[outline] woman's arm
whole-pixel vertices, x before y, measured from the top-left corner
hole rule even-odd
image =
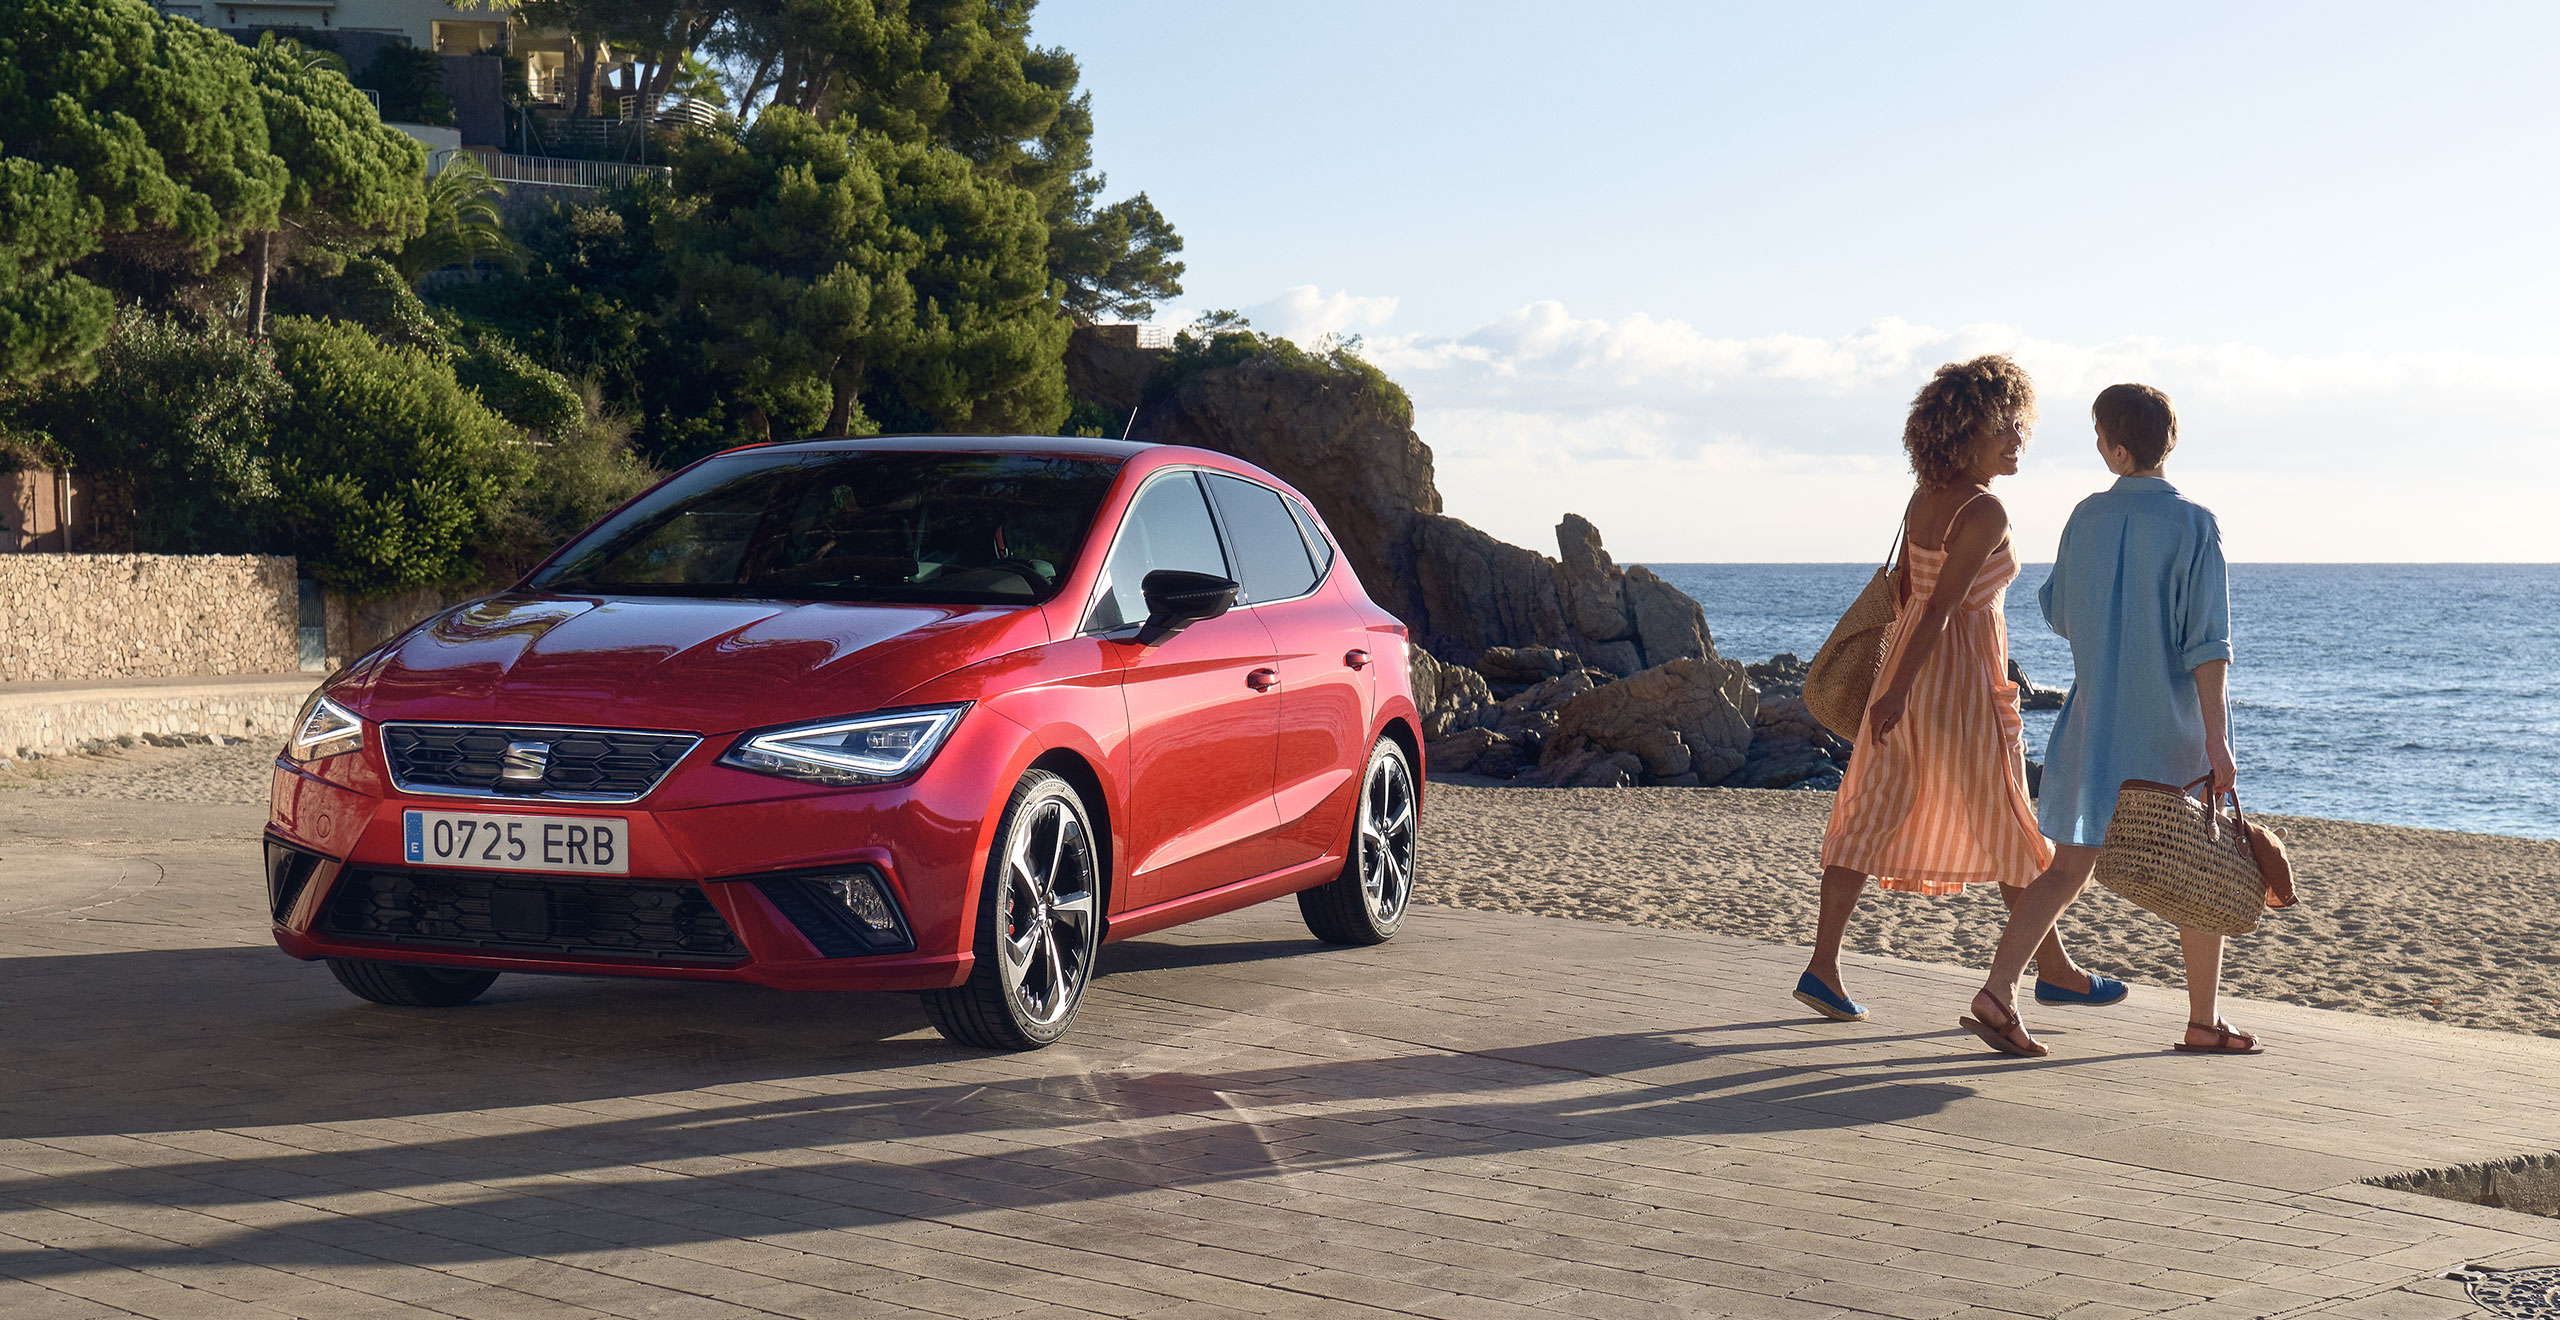
[[[2236,765],[2230,743],[2228,725],[2227,674],[2230,661],[2216,658],[2199,666],[2193,671],[2206,733],[2206,748],[2212,780],[2211,791],[2218,794],[2232,789],[2236,782]]]
[[[1880,745],[1904,716],[1909,690],[1942,640],[1948,623],[1987,558],[2009,531],[2005,509],[1996,498],[1984,497],[1965,507],[1948,536],[1947,557],[1933,590],[1905,644],[1900,658],[1870,707],[1869,724]]]

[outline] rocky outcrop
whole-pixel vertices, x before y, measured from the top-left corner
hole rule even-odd
[[[2018,687],[2022,711],[2059,711],[2066,702],[2068,693],[2064,690],[2037,687],[2029,679],[2013,657],[2008,664],[2009,681]]]
[[[1572,652],[1590,667],[1622,677],[1681,658],[1714,659],[1712,641],[1700,606],[1641,567],[1622,569],[1610,559],[1590,522],[1569,514],[1558,527],[1558,559],[1503,542],[1442,512],[1429,449],[1412,430],[1410,401],[1375,372],[1277,349],[1208,370],[1169,372],[1170,354],[1114,343],[1085,326],[1072,338],[1066,365],[1069,387],[1078,397],[1115,411],[1134,408],[1131,439],[1198,446],[1242,457],[1283,478],[1313,501],[1372,597],[1408,624],[1414,641],[1443,658],[1472,664],[1493,647],[1540,647]]]
[[[1640,762],[1643,783],[1674,785],[1719,784],[1746,765],[1758,699],[1741,665],[1731,661],[1687,657],[1645,670],[1575,697],[1559,710],[1557,726],[1546,742],[1546,757],[1563,766],[1590,752],[1630,754]]]
[[[1760,694],[1751,743],[1743,767],[1724,782],[1728,787],[1836,789],[1845,773],[1852,745],[1823,726],[1811,714],[1802,700],[1802,689],[1809,664],[1790,653],[1784,653],[1745,669]]]

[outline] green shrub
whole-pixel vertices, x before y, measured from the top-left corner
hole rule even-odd
[[[462,385],[477,392],[484,404],[515,425],[536,431],[558,432],[579,422],[585,413],[579,391],[565,376],[538,365],[501,336],[482,334],[473,338],[471,345],[454,363],[455,377]]]
[[[517,433],[457,382],[445,361],[416,350],[385,345],[354,325],[287,317],[276,322],[273,338],[277,368],[295,394],[274,427],[276,497],[273,527],[313,574],[358,597],[463,581],[474,575],[473,547],[486,534],[500,505],[533,465]]]
[[[270,450],[272,423],[292,397],[268,350],[227,328],[195,329],[175,319],[129,314],[119,318],[95,360],[99,373],[81,385],[59,381],[22,392],[8,402],[0,429],[51,443],[55,461],[68,461],[90,475],[101,542],[151,553],[239,553],[258,549],[264,513],[277,493]]]
[[[335,274],[303,273],[301,277],[275,287],[275,310],[281,313],[345,322],[362,327],[389,345],[412,349],[440,359],[449,359],[453,351],[447,328],[456,322],[450,313],[441,313],[424,303],[390,262],[376,255],[350,257]]]
[[[492,582],[511,582],[524,574],[570,538],[661,479],[664,474],[632,452],[633,419],[604,409],[591,389],[579,398],[578,417],[533,449],[532,473],[499,508],[481,555],[482,568]]]

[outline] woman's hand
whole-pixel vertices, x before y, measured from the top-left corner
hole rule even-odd
[[[2212,783],[2211,792],[2216,795],[2231,791],[2236,783],[2236,763],[2227,739],[2209,739],[2207,750]]]
[[[1904,718],[1907,705],[1907,694],[1897,691],[1888,691],[1874,700],[1868,712],[1870,730],[1878,745],[1884,744],[1889,734]]]

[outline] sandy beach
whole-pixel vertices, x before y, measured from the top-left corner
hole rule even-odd
[[[2226,959],[2225,985],[2233,994],[2318,1007],[2560,1037],[2547,1006],[2560,999],[2560,842],[2267,816],[2289,836],[2305,900],[2298,908],[2268,915],[2257,933],[2236,939]],[[1817,847],[1833,796],[1824,792],[1662,788],[1566,790],[1433,785],[1427,788],[1421,903],[1719,933],[1801,946],[1812,936]],[[273,751],[261,743],[222,747],[136,748],[28,763],[0,772],[0,793],[174,801],[264,803]],[[1850,933],[1852,950],[1918,961],[1981,966],[1999,934],[2002,907],[1988,891],[1932,900],[1871,890]],[[2087,964],[2135,982],[2182,985],[2173,929],[2099,889],[2066,915],[2063,933]],[[1771,1003],[1786,1006],[1788,985],[1771,985]]]
[[[2224,987],[2241,996],[2472,1027],[2560,1036],[2550,1007],[2560,995],[2560,842],[2265,815],[2289,840],[2304,901],[2233,941],[2226,957]],[[1818,847],[1833,795],[1824,792],[1661,788],[1566,790],[1433,786],[1428,789],[1421,899],[1458,906],[1708,931],[1795,944],[1809,943],[1814,925]],[[1852,950],[1918,961],[1982,966],[1999,936],[2003,912],[1998,895],[1978,889],[1956,897],[1933,899],[1870,890],[1849,933]],[[2063,919],[2064,938],[2086,964],[2129,980],[2171,987],[2183,985],[2173,927],[2095,887]],[[1789,986],[1772,985],[1771,1001],[1784,1004]]]

